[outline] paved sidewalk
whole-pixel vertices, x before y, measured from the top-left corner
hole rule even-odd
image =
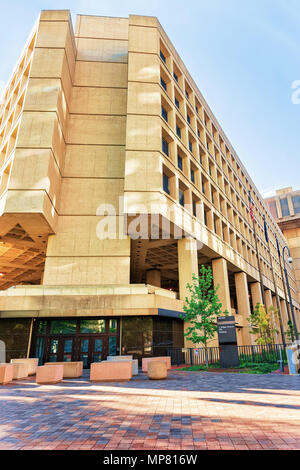
[[[300,449],[300,376],[228,374],[200,372],[171,372],[167,381],[149,381],[144,374],[127,383],[90,384],[87,378],[66,381],[55,386],[39,386],[31,379],[16,382],[0,387],[0,449],[163,449],[288,449]]]

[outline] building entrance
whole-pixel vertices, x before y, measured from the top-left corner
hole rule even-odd
[[[99,362],[106,359],[108,355],[119,355],[119,319],[89,319],[85,319],[43,320],[38,320],[36,323],[33,340],[32,355],[39,358],[40,366],[46,362],[60,362],[83,361],[83,368],[89,368],[92,362]]]

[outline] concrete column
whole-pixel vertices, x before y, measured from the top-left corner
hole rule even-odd
[[[284,299],[280,299],[281,312],[282,314],[282,320],[285,334],[288,328],[288,321],[289,319],[286,305],[286,301]]]
[[[188,283],[192,284],[192,276],[194,273],[197,277],[199,273],[198,268],[198,263],[197,242],[193,239],[184,238],[178,240],[178,262],[179,284],[179,289],[180,299],[184,301],[187,296],[189,299],[189,291],[187,287]],[[194,348],[198,346],[189,341],[185,337],[185,347],[190,348]],[[185,331],[187,325],[185,323]]]
[[[273,307],[272,297],[272,293],[271,290],[265,290],[265,299],[266,305],[266,309],[268,312],[270,308]]]
[[[243,327],[241,332],[242,340],[242,345],[251,345],[252,341],[250,333],[250,325],[247,319],[251,314],[248,286],[247,277],[246,273],[241,272],[235,274],[235,285],[236,291],[238,312],[242,317],[243,323]]]
[[[231,313],[231,303],[228,277],[227,262],[223,257],[218,259],[212,260],[212,268],[214,281],[214,285],[216,288],[219,284],[219,288],[217,293],[221,303],[222,303],[222,309],[223,311],[227,310],[230,315]]]
[[[152,269],[154,270],[151,270],[147,271],[146,276],[146,283],[153,286],[157,287],[161,287],[161,272],[158,270]]]
[[[262,304],[262,297],[260,283],[258,282],[254,282],[256,283],[251,283],[250,287],[251,291],[251,295],[252,299],[253,308],[254,310],[258,302]]]
[[[187,288],[187,284],[192,282],[192,275],[194,274],[198,277],[198,263],[197,242],[193,239],[185,238],[178,240],[178,262],[179,284],[180,299],[185,301],[185,298],[189,296],[189,292]]]

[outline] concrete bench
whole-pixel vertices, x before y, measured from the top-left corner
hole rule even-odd
[[[39,359],[37,358],[19,358],[17,359],[11,359],[11,364],[20,363],[24,363],[28,364],[28,375],[35,375],[38,365]]]
[[[107,361],[122,362],[132,361],[132,367],[133,373],[132,371],[133,376],[139,375],[138,374],[138,361],[137,359],[133,359],[132,356],[107,356]]]
[[[95,382],[104,382],[111,381],[109,382],[120,381],[128,381],[132,379],[132,361],[123,361],[119,362],[113,361],[103,361],[98,363],[92,363],[90,370],[90,381]]]
[[[62,381],[63,377],[64,366],[62,365],[56,365],[50,365],[37,367],[36,378],[36,383],[39,384],[54,384],[58,383]]]
[[[109,362],[117,362],[121,363],[130,362],[132,363],[132,374],[133,376],[137,376],[138,374],[138,360],[136,359],[128,360],[118,359],[118,356],[115,357],[117,358],[112,361],[113,360],[106,360]],[[105,362],[104,360],[103,362]]]
[[[14,370],[14,366],[11,364],[1,363],[0,366],[0,385],[4,385],[9,383],[12,382],[13,378]]]
[[[131,355],[120,355],[116,356],[107,356],[107,359],[108,361],[119,360],[117,361],[122,360],[133,360],[133,356]]]
[[[160,357],[144,358],[142,360],[142,370],[143,372],[147,372],[148,370],[148,366],[149,362],[154,361],[165,361],[167,365],[167,370],[171,369],[171,358],[168,356],[164,357]]]
[[[13,379],[16,380],[24,379],[28,377],[28,363],[13,363],[14,372],[13,375]]]
[[[74,362],[56,362],[55,363],[51,362],[45,363],[45,366],[58,365],[62,365],[63,367],[63,378],[78,378],[82,376],[83,370],[83,363],[82,361]]]

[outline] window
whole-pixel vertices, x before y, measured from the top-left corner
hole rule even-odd
[[[191,123],[191,119],[188,113],[187,116],[187,120],[190,125]]]
[[[193,210],[193,214],[196,218],[197,214],[197,203],[194,199],[192,202]]]
[[[175,104],[178,109],[179,109],[179,102],[177,98],[175,96]]]
[[[189,140],[188,146],[189,144],[189,149],[192,153],[193,151],[193,146],[191,141]]]
[[[199,114],[199,109],[197,105],[196,108],[195,107],[197,114]]]
[[[203,165],[203,163],[202,154],[200,150],[199,152],[199,156],[200,164]]]
[[[204,222],[206,226],[208,226],[207,211],[208,210],[204,209]]]
[[[167,87],[166,83],[163,79],[162,77],[161,79],[161,83],[162,87],[166,90],[164,91],[167,91]]]
[[[201,137],[200,131],[201,130],[197,129],[197,133],[199,138]]]
[[[77,320],[52,320],[50,325],[50,334],[75,334],[76,332],[76,328]]]
[[[178,157],[178,167],[182,172],[183,170],[183,161],[181,156],[179,154]]]
[[[195,182],[195,173],[193,169],[191,169],[191,180],[194,184]]]
[[[166,62],[166,58],[162,51],[160,49],[160,57],[165,64]]]
[[[178,77],[176,73],[174,71],[173,76],[174,78],[177,83],[178,83]]]
[[[300,214],[300,196],[293,196],[292,198],[294,209],[295,214]]]
[[[169,178],[164,172],[163,175],[163,190],[168,194],[170,194],[170,191]]]
[[[277,208],[276,201],[270,201],[269,204],[269,208],[271,213],[274,218],[278,218],[278,213]]]
[[[179,201],[180,205],[184,207],[184,193],[182,189],[179,189]]]
[[[282,217],[286,217],[290,215],[290,211],[289,210],[287,198],[283,198],[285,199],[281,199],[280,202],[282,214]]]
[[[202,192],[205,196],[205,183],[206,182],[202,181]]]
[[[165,108],[162,106],[161,109],[161,114],[163,118],[164,118],[167,123],[168,121],[168,114]]]
[[[185,94],[187,99],[189,99],[189,94],[187,90],[186,89]]]
[[[162,149],[163,153],[165,153],[168,157],[169,155],[169,145],[167,141],[163,138],[162,139]]]
[[[95,333],[93,334],[100,333],[105,333],[106,329],[106,327],[105,320],[92,320],[82,319],[80,322],[80,333]]]
[[[177,136],[181,139],[181,130],[179,126],[177,124],[176,127],[176,132]]]

